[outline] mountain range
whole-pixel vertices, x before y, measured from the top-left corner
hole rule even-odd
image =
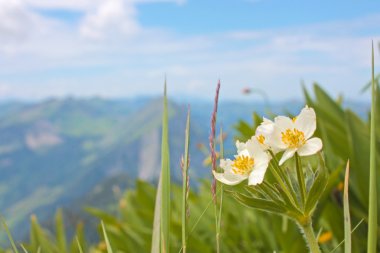
[[[77,98],[60,98],[31,103],[19,102],[0,103],[0,211],[18,239],[22,238],[28,230],[29,215],[36,214],[40,220],[48,220],[59,206],[71,210],[80,210],[84,204],[102,207],[115,200],[113,194],[132,186],[137,178],[152,182],[156,181],[160,168],[161,126],[162,98],[152,98],[109,100],[98,98],[81,99]],[[200,146],[208,148],[209,125],[213,104],[199,101],[191,105],[191,141],[190,145],[191,163],[191,176],[193,182],[210,175],[209,169],[202,165],[206,155],[200,151]],[[169,123],[172,176],[173,181],[181,181],[180,159],[184,146],[184,134],[187,105],[178,101],[169,101]],[[251,122],[253,110],[263,115],[269,111],[268,105],[260,103],[243,103],[227,101],[219,104],[218,122],[229,136],[226,140],[226,150],[233,150],[233,127],[240,118]],[[304,105],[296,100],[288,102],[271,104],[270,112],[296,112]]]

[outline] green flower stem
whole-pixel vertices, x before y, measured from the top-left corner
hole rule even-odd
[[[298,154],[296,152],[295,156],[296,162],[297,179],[298,179],[299,186],[301,193],[301,198],[303,208],[305,206],[306,198],[306,189],[304,177],[302,169],[302,166],[300,158]]]
[[[312,223],[310,218],[308,218],[306,222],[304,224],[300,224],[300,228],[301,228],[304,234],[305,239],[309,247],[310,253],[321,253],[318,243],[313,230]]]

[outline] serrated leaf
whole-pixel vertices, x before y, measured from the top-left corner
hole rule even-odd
[[[317,176],[316,176],[312,185],[307,195],[307,198],[305,206],[305,211],[308,215],[309,214],[313,212],[317,204],[325,189],[328,182],[328,177],[327,170],[325,167],[325,165],[321,154],[319,154],[320,160],[319,158],[320,164],[320,166],[317,172]]]
[[[234,192],[232,195],[235,199],[241,203],[246,206],[264,211],[270,212],[278,214],[286,214],[287,212],[286,208],[280,204],[275,202],[263,199],[251,197],[240,193]]]

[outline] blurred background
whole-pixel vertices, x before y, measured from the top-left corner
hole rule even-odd
[[[370,93],[362,91],[371,78],[371,40],[375,46],[375,59],[379,60],[380,20],[380,1],[330,1],[218,0],[0,0],[0,213],[5,216],[17,239],[25,239],[29,229],[29,218],[33,213],[48,227],[57,208],[62,206],[70,225],[81,219],[91,224],[91,217],[83,210],[83,206],[108,207],[112,210],[125,189],[135,187],[135,178],[150,182],[156,182],[160,166],[161,97],[166,77],[170,104],[170,124],[171,158],[174,181],[180,182],[181,174],[179,163],[182,152],[187,104],[192,108],[191,150],[192,180],[195,186],[200,178],[211,177],[207,165],[207,141],[216,83],[221,80],[219,120],[227,133],[226,150],[232,150],[238,119],[251,121],[253,110],[262,116],[272,113],[296,113],[305,105],[302,84],[309,91],[316,82],[332,96],[351,108],[362,117],[366,117],[370,102]]]

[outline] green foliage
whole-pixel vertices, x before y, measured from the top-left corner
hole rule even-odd
[[[343,109],[341,105],[332,99],[317,85],[314,86],[316,99],[312,100],[306,91],[308,99],[308,104],[312,106],[316,111],[318,119],[318,127],[320,136],[323,140],[324,145],[328,148],[327,152],[331,154],[326,159],[327,167],[334,169],[343,168],[347,159],[350,159],[350,191],[349,189],[351,213],[354,224],[359,222],[362,218],[368,225],[368,216],[367,212],[368,208],[369,194],[368,188],[369,182],[369,155],[370,131],[369,122],[364,120],[348,109]],[[341,194],[339,193],[338,198],[332,191],[332,196],[326,199],[326,209],[320,218],[331,230],[339,242],[343,237],[342,230],[342,224],[337,223],[339,213],[341,213]],[[363,226],[359,231],[360,232],[352,234],[353,252],[358,252],[366,247],[365,243],[367,238],[366,230]],[[343,170],[339,177],[335,178],[335,185],[339,184],[343,178]],[[378,143],[380,139],[380,133],[378,131],[375,137]],[[380,153],[378,148],[376,151],[377,160],[380,158]],[[376,188],[380,188],[380,183],[378,180]],[[377,205],[377,216],[380,212],[380,209]],[[380,167],[377,167],[377,173],[379,173]],[[378,236],[377,240],[379,244],[380,237]],[[331,215],[332,212],[337,214]]]
[[[85,247],[86,245],[83,233],[83,225],[78,223],[77,227],[76,232],[70,246],[67,242],[66,236],[67,232],[64,226],[64,222],[61,209],[56,212],[56,233],[55,235],[49,231],[42,228],[37,219],[34,215],[30,218],[31,225],[30,234],[30,238],[28,243],[22,244],[18,247],[24,252],[35,252],[42,251],[40,252],[63,253],[81,253],[82,249],[86,249]],[[12,243],[13,253],[18,253],[17,249],[14,243],[12,238],[10,236],[10,240]]]
[[[333,238],[322,244],[322,248],[326,251],[330,250],[338,245],[344,238],[344,229],[342,191],[340,185],[343,181],[345,163],[349,158],[351,171],[349,195],[350,195],[350,206],[353,224],[357,224],[363,220],[368,226],[368,213],[369,193],[368,188],[369,184],[370,122],[360,117],[352,111],[343,107],[340,101],[336,101],[329,96],[318,84],[314,84],[314,91],[315,97],[313,98],[308,91],[304,89],[305,98],[307,104],[315,109],[317,116],[317,136],[323,140],[324,150],[328,155],[325,162],[330,175],[326,190],[322,197],[319,207],[316,211],[315,220],[321,230],[332,234]],[[367,234],[367,230],[365,225],[360,225],[356,232],[352,234],[352,252],[360,252],[366,248]],[[254,120],[254,124],[249,128],[249,124],[245,122],[240,122],[236,128],[239,132],[237,136],[241,141],[245,141],[252,136],[254,130],[258,124],[257,120]],[[376,132],[376,143],[380,143],[380,131],[377,127]],[[380,157],[379,149],[376,149],[376,160],[379,161]],[[378,202],[377,209],[377,217],[380,212],[380,206]],[[375,172],[379,175],[380,171],[380,167],[378,165]],[[375,107],[380,108],[380,103],[377,99]],[[378,233],[377,244],[380,244],[380,236]],[[378,179],[377,184],[377,189],[380,189],[380,183]],[[376,124],[380,123],[379,117],[376,117]],[[379,90],[375,92],[379,97]],[[258,118],[255,114],[253,118]],[[379,229],[379,222],[377,226]]]
[[[223,217],[220,230],[227,232],[221,234],[221,252],[264,252],[269,249],[276,250],[287,248],[291,252],[303,252],[304,249],[302,239],[298,234],[297,228],[290,224],[286,229],[282,229],[282,220],[279,216],[274,218],[266,214],[262,214],[258,218],[252,211],[237,203],[233,198],[226,197],[223,204]],[[154,201],[156,190],[152,185],[138,180],[136,184],[136,189],[127,191],[121,201],[117,218],[109,219],[109,214],[100,211],[96,212],[97,217],[105,222],[110,242],[115,251],[126,252],[149,252],[152,232],[152,225],[154,213]],[[189,200],[190,216],[188,224],[189,229],[188,233],[187,252],[215,252],[214,215],[209,182],[204,181],[196,193],[190,192]],[[171,226],[172,230],[170,251],[179,252],[181,246],[181,209],[182,187],[178,185],[172,185],[172,198],[171,205],[172,215]],[[295,244],[282,247],[281,244],[290,244],[283,236],[287,235]],[[128,228],[133,230],[136,234],[125,233]],[[283,242],[278,242],[276,238],[283,238]]]
[[[346,171],[345,170],[344,190],[344,219],[345,223],[344,227],[345,235],[345,253],[351,253],[351,219],[349,209],[349,199],[348,195],[349,181],[349,162],[347,162]]]
[[[113,253],[113,251],[110,244],[107,233],[106,229],[104,225],[103,221],[101,221],[101,225],[103,233],[104,239],[104,240],[106,244],[107,253]]]
[[[12,248],[14,252],[14,253],[18,253],[18,250],[16,246],[13,238],[10,231],[9,230],[8,226],[4,220],[2,216],[1,218],[0,216],[1,222],[7,234],[9,240],[11,244]]]
[[[335,252],[343,252],[343,247],[339,244],[350,235],[352,241],[351,252],[363,252],[366,247],[368,220],[369,182],[370,124],[352,111],[343,107],[340,101],[336,101],[316,84],[314,88],[314,97],[304,88],[306,103],[315,109],[317,116],[317,134],[323,141],[325,152],[329,153],[324,162],[320,161],[321,157],[313,157],[304,161],[302,165],[307,172],[305,210],[315,213],[313,221],[320,233],[320,242],[323,252],[329,252],[336,248]],[[62,216],[58,212],[56,218],[56,231],[55,235],[42,228],[34,216],[31,220],[31,229],[29,242],[24,244],[26,252],[75,252],[106,253],[112,247],[113,252],[149,252],[152,248],[153,225],[155,218],[155,206],[159,205],[156,196],[164,197],[150,183],[138,181],[135,189],[127,190],[120,200],[116,215],[98,209],[88,208],[89,212],[104,222],[103,230],[99,230],[100,238],[105,238],[98,244],[87,247],[83,235],[83,227],[79,226],[72,242],[68,245]],[[223,200],[223,218],[221,222],[221,252],[281,252],[288,253],[306,252],[302,237],[294,224],[288,223],[286,218],[247,208],[239,203],[228,194]],[[187,223],[187,252],[215,252],[215,231],[214,216],[209,181],[201,182],[198,189],[189,193],[188,204],[191,214]],[[257,208],[271,208],[274,212],[289,216],[288,209],[295,197],[277,189],[273,184],[263,184],[256,188],[239,185],[238,191],[234,191],[233,195],[246,205]],[[171,232],[167,240],[170,252],[179,252],[182,246],[182,201],[183,197],[182,186],[173,184],[170,188],[171,197],[166,199],[172,218],[167,220]],[[358,224],[351,233],[344,229],[343,193],[341,185],[344,179],[344,169],[348,158],[350,162],[350,185],[348,192],[350,199],[350,212],[352,224]],[[252,125],[242,121],[237,126],[239,139],[244,141],[252,136],[260,118],[256,114]],[[283,182],[286,187],[296,187],[291,178],[297,176],[286,170],[277,172],[286,174],[290,182]],[[268,182],[275,182],[277,175],[267,173]],[[374,129],[376,133],[375,143],[380,143],[380,129]],[[380,151],[376,148],[376,160],[380,160]],[[326,166],[312,170],[315,164]],[[376,117],[376,124],[380,123],[380,117]],[[226,185],[226,191],[231,193],[231,189]],[[377,180],[377,188],[380,188],[380,182]],[[376,106],[380,109],[380,104],[378,100]],[[380,174],[380,166],[375,173]],[[377,208],[377,216],[380,210],[379,204]],[[321,196],[318,206],[315,205]],[[264,194],[271,191],[274,194]],[[377,245],[380,240],[378,234]],[[321,190],[326,187],[325,193]],[[299,211],[294,209],[294,214]],[[332,238],[325,235],[331,234]]]
[[[376,105],[377,95],[377,84],[375,84],[374,71],[374,56],[373,41],[372,43],[372,84],[371,86],[372,90],[371,95],[372,93],[371,119],[370,126],[370,161],[369,194],[369,209],[368,213],[369,219],[367,250],[370,253],[375,253],[377,246],[378,227],[377,225],[378,221],[377,202],[377,180],[380,184],[380,180],[377,179],[376,162],[376,116],[377,109]]]
[[[170,231],[171,209],[170,210],[171,192],[171,182],[169,145],[168,126],[168,106],[166,90],[166,81],[165,79],[164,96],[163,103],[162,126],[162,134],[161,157],[161,172],[160,176],[161,184],[161,200],[161,211],[160,209],[161,216],[160,223],[161,235],[160,239],[161,249],[161,253],[170,253],[170,239],[169,241]]]

